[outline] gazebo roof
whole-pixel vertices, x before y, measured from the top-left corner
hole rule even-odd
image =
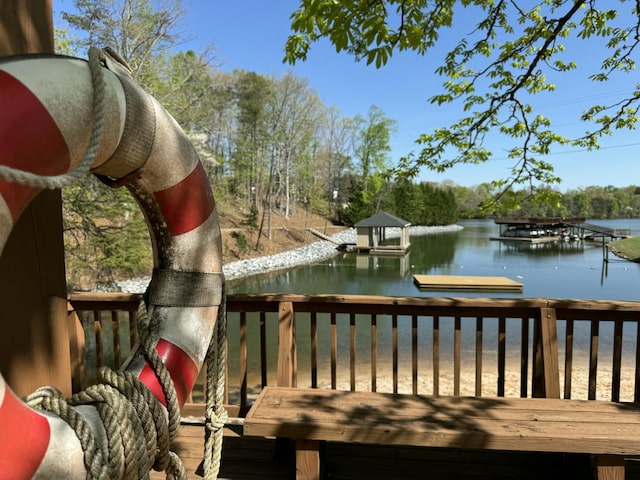
[[[398,227],[402,228],[407,227],[411,225],[411,223],[405,220],[395,216],[386,212],[380,212],[368,218],[362,220],[358,222],[353,226],[358,227]]]

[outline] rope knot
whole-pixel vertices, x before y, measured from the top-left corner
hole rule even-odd
[[[205,428],[210,432],[214,433],[222,429],[228,420],[229,416],[226,409],[222,408],[218,413],[211,411],[207,410],[205,417]]]

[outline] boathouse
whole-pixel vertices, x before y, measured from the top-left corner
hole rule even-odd
[[[356,251],[366,251],[377,254],[402,254],[406,252],[410,245],[409,227],[412,223],[386,212],[380,212],[355,224],[356,232]],[[399,243],[388,244],[388,228],[400,229]]]

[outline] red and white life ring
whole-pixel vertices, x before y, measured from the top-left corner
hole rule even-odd
[[[104,68],[105,96],[104,128],[92,171],[115,180],[130,177],[128,186],[145,214],[151,233],[154,255],[154,271],[150,290],[149,315],[158,352],[173,379],[181,406],[190,392],[205,358],[219,309],[222,284],[222,261],[219,223],[211,187],[197,154],[181,129],[163,107],[118,71],[117,61],[109,59],[113,68]],[[51,56],[10,58],[0,63],[0,139],[0,164],[42,175],[58,175],[72,170],[80,161],[89,141],[93,119],[93,92],[89,65],[83,60]],[[57,416],[31,409],[15,395],[0,374],[0,478],[21,479],[31,478],[86,479],[82,447],[70,427]],[[0,251],[4,245],[17,219],[40,189],[0,180]],[[163,404],[166,400],[155,375],[140,354],[133,354],[126,369],[140,379]],[[197,297],[182,301],[185,295]]]

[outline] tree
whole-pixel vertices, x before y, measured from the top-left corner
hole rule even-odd
[[[239,193],[245,193],[249,201],[256,204],[260,193],[258,189],[265,175],[265,166],[258,161],[262,158],[268,158],[264,145],[267,131],[266,99],[271,93],[273,86],[270,79],[254,72],[239,71],[234,73],[236,80],[234,87],[234,94],[237,111],[237,130],[236,149],[233,156],[235,183]]]
[[[275,159],[274,167],[277,178],[276,189],[276,194],[285,218],[291,214],[293,200],[300,195],[307,198],[312,186],[310,183],[313,177],[305,174],[305,161],[309,156],[309,145],[319,121],[320,101],[315,92],[309,88],[307,80],[288,73],[281,78],[273,81],[274,87],[268,103],[269,121],[271,126],[269,130],[269,136],[272,146],[272,155]]]
[[[382,197],[382,187],[384,183],[383,176],[389,168],[390,136],[396,125],[395,121],[385,117],[382,109],[372,104],[366,118],[357,115],[354,121],[358,127],[355,138],[354,145],[355,158],[359,161],[362,199],[363,203],[371,203],[374,211],[378,211]]]
[[[76,13],[62,12],[62,16],[73,30],[73,36],[62,29],[56,30],[56,46],[58,53],[79,54],[92,45],[111,47],[129,63],[134,77],[156,96],[160,96],[167,107],[189,128],[199,122],[202,112],[195,108],[211,89],[210,70],[203,57],[192,52],[178,53],[171,56],[167,55],[168,48],[173,47],[178,36],[175,30],[183,11],[180,0],[153,1],[147,0],[74,0]],[[110,190],[94,178],[86,176],[79,183],[63,189],[65,246],[70,276],[68,284],[72,286],[86,286],[98,281],[106,283],[124,275],[138,276],[149,271],[152,263],[148,234],[145,222],[135,203],[125,190]]]
[[[200,125],[206,125],[209,118],[209,113],[213,97],[216,94],[212,68],[204,54],[197,55],[194,51],[190,50],[184,52],[178,52],[169,56],[165,55],[157,55],[155,61],[158,74],[157,78],[148,85],[150,92],[173,116],[184,130],[198,130]]]
[[[62,16],[75,30],[85,32],[86,36],[78,41],[80,47],[86,49],[91,45],[112,47],[128,63],[132,70],[132,74],[141,84],[146,85],[144,68],[149,66],[153,56],[166,51],[177,43],[178,35],[176,31],[178,22],[184,13],[181,0],[164,0],[151,2],[150,0],[74,0],[77,13],[62,12]]]
[[[94,180],[73,184],[63,188],[64,210],[64,237],[66,261],[68,275],[67,283],[70,288],[94,288],[102,284],[108,284],[125,276],[137,277],[147,275],[153,265],[148,232],[142,213],[131,195],[123,189],[111,189]]]
[[[414,225],[420,224],[423,201],[422,194],[419,186],[406,179],[404,179],[391,185],[391,190],[392,204],[388,210],[392,211],[395,215],[410,222]]]
[[[339,52],[346,51],[359,60],[382,68],[396,51],[413,51],[422,56],[438,45],[444,30],[470,18],[478,18],[478,23],[449,50],[436,72],[444,78],[443,91],[432,96],[430,101],[436,105],[458,104],[464,116],[451,125],[420,136],[421,152],[416,156],[408,155],[399,162],[398,173],[414,176],[422,166],[441,172],[459,163],[481,163],[491,158],[492,152],[483,144],[487,133],[496,131],[513,141],[507,152],[514,164],[509,177],[494,181],[498,200],[518,184],[528,184],[527,195],[557,201],[557,195],[550,196],[546,186],[560,182],[546,158],[554,146],[570,145],[591,150],[598,148],[599,139],[617,129],[632,129],[638,121],[636,113],[640,99],[640,87],[636,86],[632,93],[608,104],[594,105],[581,114],[581,120],[588,123],[583,134],[571,139],[554,131],[550,118],[534,110],[529,101],[536,94],[553,91],[555,86],[547,77],[577,70],[577,63],[564,57],[565,45],[571,41],[585,41],[591,38],[599,39],[606,49],[600,70],[588,77],[595,82],[605,82],[619,73],[629,73],[635,69],[635,57],[640,39],[640,10],[637,2],[622,0],[615,2],[592,0],[541,0],[537,2],[480,0],[449,0],[434,2],[423,0],[386,0],[358,1],[300,0],[299,7],[292,15],[292,33],[287,41],[285,59],[292,63],[306,58],[312,44],[320,38],[327,37]]]
[[[340,222],[346,225],[352,226],[359,221],[364,219],[372,215],[376,212],[371,202],[364,201],[364,195],[362,189],[362,183],[359,179],[352,177],[351,180],[352,183],[349,192],[348,201],[345,205],[340,207],[338,211],[338,218]]]
[[[390,136],[397,124],[394,120],[386,118],[382,109],[375,105],[371,105],[366,119],[358,115],[354,120],[359,128],[356,135],[355,146],[355,154],[360,163],[361,174],[364,182],[366,184],[370,176],[376,173],[381,173],[387,169],[389,159],[388,155],[391,149],[389,144]]]
[[[327,201],[332,204],[335,212],[344,199],[343,179],[352,167],[352,160],[351,156],[356,128],[355,123],[351,118],[341,116],[338,108],[333,106],[325,109],[325,113],[318,129],[318,148],[315,156],[316,178],[321,178]]]

